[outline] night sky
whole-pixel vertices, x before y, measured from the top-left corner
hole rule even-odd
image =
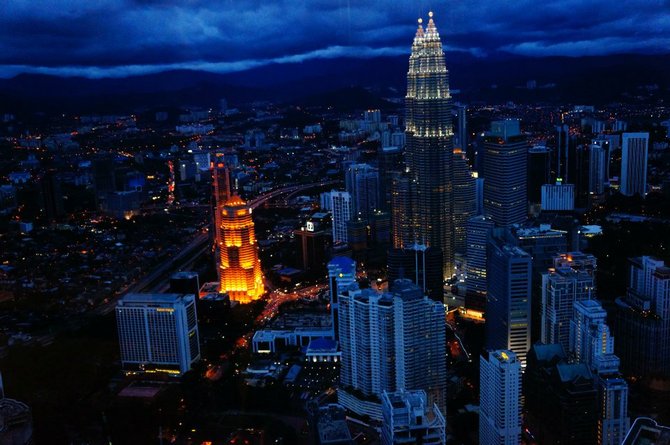
[[[0,0],[0,77],[7,77],[26,72],[95,77],[122,76],[183,68],[223,72],[236,71],[273,62],[289,62],[320,58],[408,54],[418,17],[432,9],[446,50],[467,52],[483,57],[499,52],[536,56],[553,55],[579,56],[624,53],[670,53],[670,0],[573,0],[553,1],[531,0],[456,0],[433,2],[417,0],[30,0]]]

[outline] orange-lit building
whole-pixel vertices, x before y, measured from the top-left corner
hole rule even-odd
[[[232,195],[221,208],[219,237],[220,263],[220,292],[228,294],[231,301],[246,303],[259,299],[264,292],[263,280],[258,253],[253,222],[251,214],[251,210],[239,196]]]

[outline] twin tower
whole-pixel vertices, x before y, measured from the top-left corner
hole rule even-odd
[[[431,12],[425,29],[421,19],[413,42],[408,72],[405,116],[407,181],[399,182],[407,190],[394,190],[393,195],[406,197],[395,202],[394,215],[394,247],[407,247],[417,243],[440,249],[443,257],[443,276],[452,277],[454,268],[453,140],[452,117],[452,103],[449,87],[449,81],[442,44]]]

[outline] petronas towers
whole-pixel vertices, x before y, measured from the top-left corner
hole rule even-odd
[[[453,184],[453,156],[452,103],[449,87],[449,79],[440,37],[430,12],[430,19],[424,29],[421,19],[413,42],[407,79],[406,110],[405,120],[407,180],[402,184],[410,190],[397,190],[393,193],[405,193],[410,199],[406,200],[403,221],[396,219],[397,225],[394,229],[394,247],[407,247],[417,243],[440,249],[443,257],[443,271],[445,277],[451,277],[454,269]]]

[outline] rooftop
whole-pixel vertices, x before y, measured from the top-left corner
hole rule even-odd
[[[161,294],[163,293],[129,293],[122,298],[118,303],[130,303],[153,304],[173,304],[178,302],[187,295],[182,294],[170,293]]]

